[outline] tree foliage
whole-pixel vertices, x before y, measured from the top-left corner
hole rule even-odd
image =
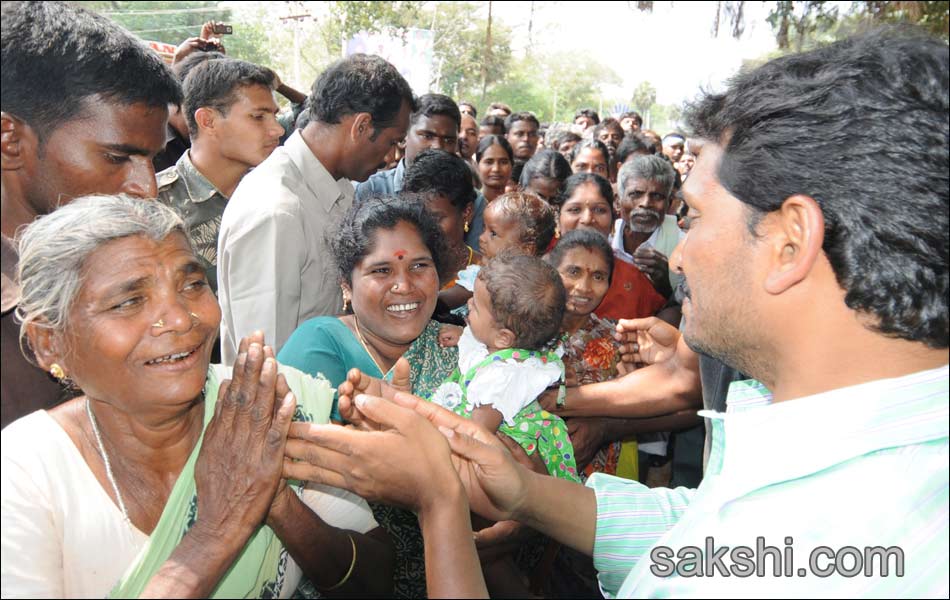
[[[466,2],[446,2],[435,4],[424,13],[422,23],[436,32],[433,46],[434,64],[433,89],[456,98],[464,98],[470,101],[480,102],[483,68],[488,86],[501,83],[509,72],[512,63],[511,30],[497,19],[492,22],[491,52],[485,52],[487,19],[475,17],[477,5]]]
[[[641,111],[646,111],[651,109],[656,102],[656,89],[649,81],[642,81],[634,91],[631,100],[634,109]]]
[[[180,2],[144,1],[87,1],[76,3],[85,8],[101,13],[143,39],[163,42],[176,45],[188,38],[198,36],[203,23],[213,20],[233,24],[235,34],[221,37],[229,55],[253,62],[270,64],[270,52],[268,46],[268,37],[259,23],[251,21],[235,22],[232,9],[222,6],[216,1],[186,1]]]

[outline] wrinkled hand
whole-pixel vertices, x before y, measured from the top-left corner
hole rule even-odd
[[[287,434],[297,403],[284,377],[278,373],[272,349],[263,345],[263,333],[256,332],[241,342],[238,357],[233,368],[232,379],[221,383],[213,417],[207,428],[195,468],[199,520],[223,531],[233,531],[233,526],[244,532],[250,532],[265,520],[282,484],[281,471]]]
[[[448,324],[444,324],[440,329],[438,336],[438,342],[441,347],[452,347],[457,346],[463,330],[463,328],[455,325]]]
[[[400,392],[390,401],[381,398],[363,395],[357,396],[355,404],[363,418],[380,426],[381,431],[362,431],[338,426],[295,423],[291,429],[284,466],[284,476],[313,481],[347,489],[363,497],[409,507],[417,510],[440,498],[460,481],[468,494],[472,511],[495,521],[511,519],[524,499],[528,472],[517,464],[493,433],[473,422],[411,394]]]
[[[363,394],[381,397],[391,401],[397,391],[411,392],[411,367],[407,360],[401,357],[397,361],[394,368],[392,381],[388,382],[366,374],[355,368],[350,370],[345,381],[338,386],[338,408],[342,417],[349,423],[363,429],[376,430],[380,429],[379,425],[366,420],[362,414],[354,408],[353,401],[356,395]]]
[[[651,281],[658,290],[670,288],[668,257],[652,247],[642,245],[633,252],[633,262]]]
[[[673,357],[681,335],[678,329],[656,317],[648,317],[640,319],[621,319],[617,325],[615,337],[621,344],[620,350],[623,363],[648,365],[665,362]]]
[[[591,417],[576,417],[567,419],[568,434],[573,445],[575,459],[578,470],[585,469],[598,451],[605,444],[605,422],[603,418]]]

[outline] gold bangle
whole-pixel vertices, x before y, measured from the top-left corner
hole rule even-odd
[[[352,560],[348,570],[340,581],[331,587],[325,589],[322,591],[331,591],[341,587],[348,581],[352,574],[356,563],[357,553],[357,549],[354,538],[348,532],[348,536],[351,543],[353,555],[352,556]]]

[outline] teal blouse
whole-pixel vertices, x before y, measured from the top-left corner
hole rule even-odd
[[[383,375],[353,332],[337,317],[322,316],[308,320],[299,326],[284,345],[277,357],[279,362],[315,376],[320,372],[335,389],[346,379],[347,372],[354,367],[373,377],[391,379],[391,371]],[[456,369],[458,357],[457,347],[441,348],[438,343],[438,333],[442,325],[435,321],[431,321],[403,356],[410,362],[413,393],[426,398]],[[335,398],[330,418],[341,421]]]

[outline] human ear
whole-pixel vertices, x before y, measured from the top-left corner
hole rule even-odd
[[[43,371],[48,371],[55,362],[65,369],[65,346],[59,333],[41,323],[31,322],[26,325],[26,339],[38,365]],[[66,369],[67,376],[70,374]]]
[[[368,113],[357,113],[353,118],[350,129],[350,136],[353,141],[358,142],[373,136],[374,130],[372,116]]]
[[[462,212],[462,216],[463,222],[469,224],[472,222],[474,210],[474,201],[465,206]]]
[[[510,329],[502,328],[495,331],[494,336],[494,340],[493,347],[500,349],[505,349],[513,347],[516,339],[516,335]]]
[[[23,168],[31,153],[35,156],[35,150],[38,146],[38,138],[32,128],[23,121],[8,112],[0,111],[0,161],[0,168],[5,171],[19,170]]]
[[[214,130],[216,122],[217,112],[213,109],[209,107],[200,107],[195,111],[194,118],[200,130]]]
[[[821,209],[816,201],[808,196],[797,194],[786,199],[780,208],[768,217],[768,226],[771,230],[766,242],[770,251],[769,269],[765,282],[765,290],[771,294],[781,294],[808,277],[821,253],[824,239],[824,219]]]

